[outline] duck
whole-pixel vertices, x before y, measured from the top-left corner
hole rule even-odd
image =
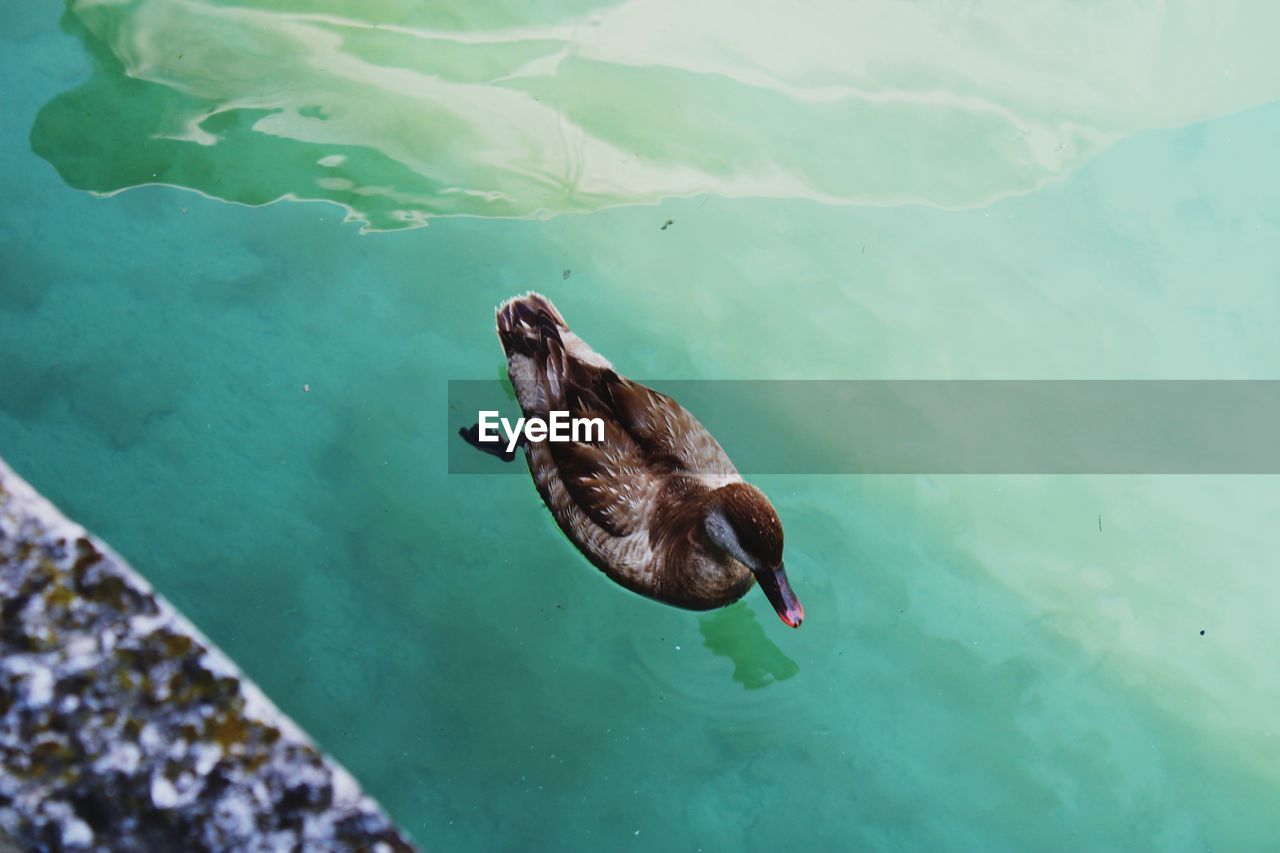
[[[509,379],[525,419],[548,419],[552,411],[567,412],[571,418],[597,419],[604,424],[589,441],[520,441],[535,488],[559,527],[579,552],[615,583],[642,596],[685,610],[706,611],[735,603],[758,585],[784,624],[797,629],[804,620],[804,609],[790,585],[783,560],[784,533],[778,514],[762,491],[746,482],[718,442],[691,413],[672,398],[618,374],[610,362],[577,337],[547,296],[532,292],[506,300],[496,310],[497,333],[506,357]],[[516,453],[482,440],[475,425],[459,432],[474,447],[512,461]]]

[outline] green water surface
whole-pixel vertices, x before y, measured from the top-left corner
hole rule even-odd
[[[106,538],[217,642],[428,849],[1277,849],[1280,760],[1280,485],[1274,477],[760,477],[786,525],[788,571],[808,613],[802,630],[785,628],[759,593],[713,615],[667,609],[609,584],[563,540],[526,479],[446,474],[445,383],[501,373],[492,306],[531,287],[549,293],[578,332],[630,375],[674,378],[1280,378],[1280,68],[1272,57],[1277,7],[1264,3],[1044,4],[815,4],[794,15],[667,2],[479,4],[327,0],[82,0],[67,5],[8,2],[0,10],[5,101],[0,130],[0,455],[67,512]]]

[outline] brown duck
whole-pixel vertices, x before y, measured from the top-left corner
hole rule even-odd
[[[572,418],[600,418],[604,424],[603,442],[526,442],[528,465],[538,491],[562,530],[583,554],[614,581],[639,594],[685,609],[706,610],[737,602],[757,581],[783,622],[799,628],[805,613],[789,584],[783,564],[783,531],[775,510],[762,492],[744,481],[719,444],[690,413],[672,399],[615,373],[611,364],[575,335],[549,300],[535,292],[506,301],[497,311],[497,331],[507,356],[509,377],[525,417],[547,418],[552,410],[567,411]],[[477,427],[462,432],[470,444],[492,453],[495,445],[477,441]]]

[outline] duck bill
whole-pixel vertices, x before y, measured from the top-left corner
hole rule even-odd
[[[780,563],[776,568],[756,571],[755,576],[761,588],[783,622],[793,628],[798,628],[804,620],[804,609],[792,589],[786,574],[784,565]]]

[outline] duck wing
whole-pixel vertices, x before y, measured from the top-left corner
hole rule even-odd
[[[618,423],[647,455],[652,464],[689,474],[713,477],[741,478],[739,473],[719,443],[692,414],[672,398],[636,382],[619,376],[610,369],[611,379],[606,378],[602,395],[609,401],[612,414]]]
[[[498,331],[508,356],[509,374],[526,417],[547,417],[551,411],[565,411],[571,419],[598,419],[603,426],[603,441],[541,442],[529,446],[529,460],[535,479],[554,511],[554,493],[560,485],[570,505],[610,536],[623,538],[639,530],[647,519],[648,505],[658,485],[644,451],[618,421],[608,401],[601,396],[607,375],[617,378],[607,363],[571,333],[557,311],[546,298],[532,293],[505,303],[498,311]]]
[[[574,507],[611,536],[626,537],[643,528],[660,489],[672,474],[683,473],[720,480],[741,478],[719,444],[686,409],[667,396],[618,375],[607,361],[571,332],[556,308],[542,295],[531,293],[504,302],[497,314],[498,333],[508,358],[510,379],[526,416],[546,417],[553,410],[566,411],[571,418],[598,418],[603,424],[603,442],[538,442],[530,447],[529,463],[546,498],[555,480]]]
[[[626,537],[641,529],[646,522],[651,504],[660,484],[644,452],[608,411],[598,407],[573,405],[569,409],[572,418],[598,418],[603,424],[603,442],[548,442],[544,444],[570,499],[593,522],[613,536]]]
[[[627,537],[646,524],[659,491],[672,475],[685,474],[715,481],[742,479],[717,441],[686,409],[669,397],[616,374],[612,369],[598,367],[569,358],[557,403],[575,418],[597,418],[603,423],[603,441],[547,443],[546,447],[571,500],[595,523],[615,537]]]

